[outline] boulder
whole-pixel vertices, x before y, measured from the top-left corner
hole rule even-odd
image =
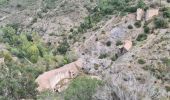
[[[146,12],[145,20],[147,21],[152,19],[153,17],[158,15],[159,13],[159,9],[148,9]]]
[[[144,16],[144,12],[143,9],[139,8],[138,7],[136,14],[136,19],[137,21],[141,21]]]

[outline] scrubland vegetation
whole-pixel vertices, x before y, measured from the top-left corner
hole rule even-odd
[[[168,83],[169,81],[169,74],[170,58],[163,56],[152,58],[148,58],[153,55],[149,52],[154,53],[161,54],[163,50],[168,51],[167,48],[169,47],[162,47],[167,45],[168,36],[160,39],[156,38],[161,32],[160,30],[169,28],[170,16],[170,8],[160,6],[160,14],[156,16],[151,20],[147,21],[144,20],[138,21],[135,20],[129,23],[128,23],[127,19],[123,24],[128,24],[119,28],[123,29],[125,26],[127,34],[129,34],[128,38],[132,39],[134,44],[134,49],[130,52],[132,57],[126,56],[126,53],[120,56],[117,55],[117,51],[121,49],[119,47],[124,46],[124,39],[116,39],[115,41],[109,40],[113,37],[108,36],[106,40],[101,41],[96,34],[96,43],[91,47],[87,47],[92,45],[89,43],[86,48],[84,43],[88,38],[89,33],[90,31],[92,36],[93,34],[99,31],[104,36],[109,34],[108,30],[100,30],[103,24],[103,22],[107,22],[112,16],[117,17],[123,18],[129,14],[135,14],[135,13],[139,7],[145,11],[150,8],[151,5],[145,3],[144,0],[97,0],[97,2],[94,0],[90,0],[91,3],[96,2],[94,7],[90,8],[86,7],[82,4],[81,7],[86,8],[87,16],[83,16],[83,20],[76,26],[70,25],[68,31],[67,30],[60,35],[55,34],[60,34],[54,31],[47,36],[54,37],[58,42],[53,45],[51,41],[46,43],[42,38],[44,33],[47,32],[42,29],[37,31],[32,27],[40,24],[34,24],[41,21],[46,20],[54,24],[56,19],[48,20],[60,15],[56,11],[61,10],[61,16],[67,15],[69,12],[64,10],[64,4],[60,5],[62,9],[57,9],[56,6],[61,1],[57,0],[44,0],[38,5],[42,5],[36,12],[35,16],[32,16],[26,13],[26,16],[31,16],[32,18],[31,23],[26,27],[19,23],[15,23],[7,24],[0,26],[0,47],[1,49],[1,44],[6,46],[0,52],[0,61],[5,62],[0,65],[0,100],[18,100],[22,99],[45,100],[88,100],[92,100],[93,96],[96,92],[98,88],[103,86],[104,84],[108,85],[104,80],[100,80],[91,78],[85,75],[81,75],[71,80],[67,89],[60,93],[57,93],[53,91],[46,91],[41,93],[37,91],[37,85],[35,81],[38,76],[44,72],[47,71],[58,68],[75,61],[80,57],[90,60],[87,58],[91,55],[91,58],[95,59],[93,63],[96,65],[94,69],[89,68],[89,74],[92,70],[96,76],[96,74],[103,77],[107,76],[106,73],[113,74],[112,70],[115,71],[120,68],[111,69],[111,67],[122,65],[119,67],[125,66],[126,68],[123,67],[119,73],[124,72],[124,69],[129,68],[136,68],[141,69],[150,73],[152,75],[149,77],[154,77],[162,82],[161,84]],[[151,46],[147,48],[146,45],[150,38],[154,40],[155,39],[160,40],[154,43],[155,47]],[[0,0],[0,8],[10,3],[10,0]],[[96,44],[101,42],[101,49],[94,52],[88,52],[89,48],[96,49],[95,46],[100,46],[100,44]],[[15,5],[18,9],[24,7],[19,11],[24,12],[23,8],[24,9],[28,9],[23,5],[19,3]],[[146,56],[143,52],[146,48],[150,54]],[[81,50],[85,48],[85,50],[78,52],[79,49],[75,49],[75,44],[77,48],[82,46]],[[107,25],[112,28],[121,26],[122,25]],[[165,86],[166,92],[170,90],[170,86]],[[128,91],[127,87],[123,87],[123,85],[117,88],[122,88]],[[137,32],[135,36],[131,36],[133,32]],[[26,0],[34,4],[35,1]],[[132,60],[123,59],[124,56]],[[123,78],[124,81],[132,80]],[[30,31],[25,31],[28,27]],[[105,69],[109,70],[109,72],[105,72]],[[117,48],[109,51],[108,49]],[[71,14],[66,17],[70,18]],[[65,20],[67,21],[73,22],[75,21]],[[51,31],[54,27],[50,27]],[[155,36],[154,39],[150,36]],[[156,44],[159,44],[158,49]],[[138,98],[138,95],[133,96]],[[87,52],[88,56],[82,56],[87,54]],[[128,64],[127,65],[126,61],[123,60],[127,60]],[[62,23],[57,23],[60,24],[62,27]],[[137,78],[134,74],[133,77]],[[166,34],[169,34],[167,30]],[[140,54],[141,51],[144,54]],[[109,68],[105,67],[109,65]],[[152,47],[154,49],[152,52]],[[122,96],[124,92],[120,95]],[[89,63],[90,61],[85,62]],[[86,34],[88,34],[86,38]],[[56,37],[60,37],[59,39]],[[88,64],[92,66],[92,64]],[[155,59],[152,61],[150,60]]]

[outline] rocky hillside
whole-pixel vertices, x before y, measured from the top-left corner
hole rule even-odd
[[[170,28],[170,0],[85,0],[5,0],[0,0],[0,36],[0,61],[1,65],[0,69],[2,73],[0,76],[0,99],[18,100],[22,99],[55,100],[170,100]]]

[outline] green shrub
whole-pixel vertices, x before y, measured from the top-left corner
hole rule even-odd
[[[107,58],[108,54],[104,53],[105,54],[100,54],[99,59],[102,59]]]
[[[167,65],[168,66],[170,66],[170,59],[168,58],[165,58],[161,59],[163,63]]]
[[[0,65],[0,75],[1,73],[0,82],[0,90],[1,97],[2,95],[4,99],[2,100],[13,100],[28,99],[32,99],[36,100],[37,91],[36,90],[37,86],[35,82],[35,79],[39,73],[34,67],[24,65],[24,67],[21,67],[21,66],[14,63],[10,64],[9,64],[6,66]]]
[[[66,53],[70,46],[69,45],[67,41],[65,40],[58,46],[57,51],[61,54],[66,54]]]
[[[116,61],[117,59],[117,55],[115,53],[111,58],[112,61]]]
[[[47,91],[42,92],[37,96],[37,100],[61,100],[59,96],[56,92],[53,92],[49,90]]]
[[[144,31],[145,33],[149,33],[150,32],[150,28],[146,26],[145,28],[144,26]]]
[[[13,28],[9,26],[2,28],[3,34],[4,42],[7,42],[11,44],[14,42],[14,37],[16,34],[16,30]]]
[[[20,58],[22,58],[18,55],[20,55],[20,51],[16,48],[10,48],[10,53],[11,51],[12,55],[14,55]]]
[[[133,26],[132,25],[128,25],[128,29],[133,29]]]
[[[60,55],[56,55],[55,58],[55,59],[57,63],[57,67],[60,67],[64,65],[64,60],[65,60],[64,56]]]
[[[107,41],[106,44],[108,47],[111,46],[111,41]]]
[[[3,54],[5,63],[8,63],[12,61],[13,59],[12,58],[12,54],[11,56],[10,52],[4,52]]]
[[[166,91],[169,92],[170,90],[170,86],[165,86]],[[168,100],[168,98],[166,99]],[[170,1],[169,0],[169,2],[170,2]]]
[[[155,27],[158,28],[167,28],[168,26],[168,20],[167,19],[157,18],[156,17],[154,24],[155,22]]]
[[[76,61],[78,58],[78,54],[77,56],[76,52],[72,51],[70,51],[66,53],[65,56],[69,63],[72,62]]]
[[[168,8],[164,8],[163,11],[163,16],[167,18],[170,18],[170,7],[166,7]]]
[[[141,21],[136,21],[138,22],[134,22],[136,23],[134,24],[136,28],[140,28],[141,26]]]
[[[141,64],[145,64],[146,63],[145,60],[141,59],[138,59],[138,63]]]
[[[73,80],[68,88],[68,89],[65,90],[64,95],[64,100],[91,100],[92,98],[92,96],[95,92],[97,87],[102,84],[102,82],[96,79],[92,79],[84,76],[83,77],[79,77]]]
[[[37,22],[37,18],[35,16],[32,20],[31,24],[33,24]]]
[[[137,6],[139,8],[143,8],[143,10],[146,6],[146,3],[145,5],[144,0],[139,0]]]
[[[27,52],[27,57],[30,57],[28,58],[32,61],[30,62],[36,63],[38,61],[39,55],[39,51],[38,47],[34,44],[32,45],[27,49],[26,54]]]
[[[116,41],[116,46],[122,45],[123,44],[122,41],[118,41],[120,40]]]
[[[124,10],[131,13],[133,13],[137,11],[137,7],[135,6],[131,6],[133,7],[128,7]]]
[[[13,23],[11,24],[7,24],[8,27],[12,27],[14,30],[18,30],[18,29],[20,25],[19,23]]]
[[[56,1],[58,0],[43,0],[44,5],[46,9],[51,9],[55,8],[56,4]]]
[[[147,35],[145,34],[139,34],[136,40],[139,41],[143,41],[147,39]]]
[[[0,0],[0,6],[8,3],[9,0]]]

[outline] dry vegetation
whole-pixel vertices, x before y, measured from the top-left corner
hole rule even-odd
[[[170,25],[170,3],[165,0],[159,0],[163,2],[143,0],[65,0],[0,0],[0,63],[0,100],[21,100],[19,99],[58,100],[112,100],[170,100],[170,94],[170,31],[169,29]],[[60,93],[52,91],[47,91],[40,93],[36,90],[37,86],[35,79],[44,72],[61,67],[77,60],[78,58],[82,58],[84,61],[83,74],[82,74],[71,81],[68,88]],[[151,19],[153,20],[146,21],[143,19],[140,21],[136,21],[136,12],[138,8],[145,10],[159,8],[159,14]],[[133,42],[132,48],[124,52],[120,50],[125,45],[124,40],[129,40]],[[92,79],[85,75],[95,75],[101,78],[103,80]]]

